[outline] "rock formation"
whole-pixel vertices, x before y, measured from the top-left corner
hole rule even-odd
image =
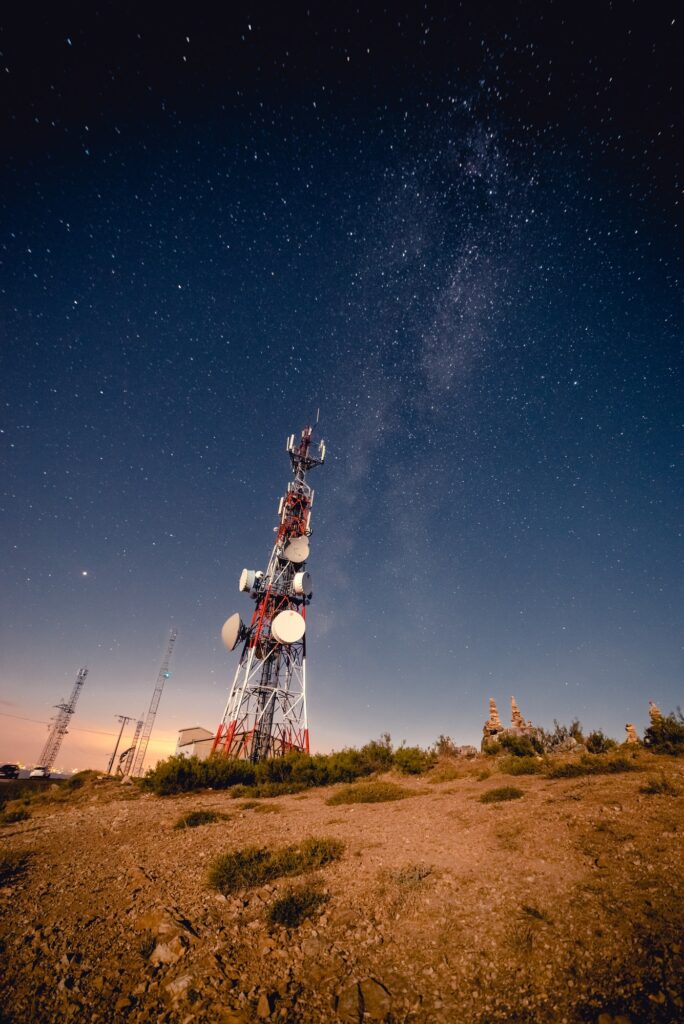
[[[639,741],[634,724],[628,723],[625,725],[626,733],[626,737],[625,742],[628,744],[635,744],[639,742]]]
[[[511,724],[513,729],[522,731],[529,730],[531,726],[531,722],[526,721],[523,717],[520,711],[514,696],[511,696]]]
[[[503,727],[496,704],[493,698],[489,698],[489,718],[485,723],[483,729],[483,743],[491,739],[495,739],[503,731]]]
[[[661,711],[654,701],[650,699],[649,704],[649,713],[651,725],[654,725],[662,720],[663,716]]]

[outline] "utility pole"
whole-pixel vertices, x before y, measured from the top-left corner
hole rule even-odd
[[[111,776],[111,773],[115,758],[125,726],[128,722],[133,720],[133,717],[119,715],[117,717],[121,724],[121,728],[117,738],[115,747],[108,764],[107,770],[107,774]]]
[[[319,441],[317,455],[311,454],[313,426],[306,426],[298,440],[292,435],[287,439],[286,450],[290,458],[293,476],[279,504],[275,543],[265,572],[243,569],[238,588],[256,602],[251,624],[245,625],[237,612],[225,622],[221,634],[225,646],[231,651],[242,642],[242,650],[222,720],[215,736],[212,753],[257,762],[268,757],[281,756],[292,750],[309,752],[309,735],[306,704],[306,612],[312,596],[311,578],[305,567],[308,558],[314,492],[306,482],[306,473],[325,462],[325,442]]]

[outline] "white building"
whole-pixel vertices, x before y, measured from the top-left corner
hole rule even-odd
[[[187,728],[179,731],[176,754],[188,757],[196,756],[201,759],[205,759],[210,755],[214,739],[214,734],[208,730],[198,726]]]

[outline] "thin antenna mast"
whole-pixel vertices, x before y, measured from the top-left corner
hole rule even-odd
[[[211,752],[256,762],[268,757],[283,756],[290,750],[309,751],[309,736],[306,703],[306,612],[312,596],[311,578],[305,567],[309,554],[309,538],[311,534],[311,509],[314,493],[306,482],[306,473],[324,462],[326,449],[323,440],[319,443],[317,456],[311,452],[313,427],[307,425],[297,442],[293,433],[288,439],[285,447],[291,461],[293,476],[278,506],[279,525],[275,527],[276,539],[266,572],[243,569],[238,589],[249,594],[256,606],[249,626],[244,624],[237,613],[228,619],[222,629],[223,643],[231,651],[242,641],[242,651],[222,720],[217,731]]]
[[[128,749],[123,751],[119,759],[119,763],[117,767],[117,774],[124,777],[128,776],[131,770],[138,742],[144,723],[144,719],[142,718],[137,721],[131,745]]]
[[[141,775],[146,752],[165,682],[171,675],[169,667],[177,635],[177,630],[172,628],[167,647],[158,675],[150,706],[144,724],[131,771],[132,776],[137,777]]]

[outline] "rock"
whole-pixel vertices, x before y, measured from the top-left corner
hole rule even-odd
[[[132,999],[125,995],[121,995],[116,1001],[114,1008],[116,1012],[121,1012],[125,1010],[130,1009],[134,1004]]]
[[[363,1018],[363,1009],[361,1001],[361,995],[359,983],[354,982],[342,990],[337,1001],[336,1011],[339,1018],[345,1024],[358,1024]]]
[[[364,1015],[372,1021],[385,1021],[389,1014],[391,1003],[390,993],[381,983],[372,978],[361,980],[360,989]]]
[[[268,996],[264,993],[262,993],[259,998],[257,1006],[257,1016],[261,1019],[267,1019],[271,1014],[271,1005]]]
[[[167,942],[157,944],[150,957],[150,963],[154,965],[164,964],[168,965],[177,963],[180,958],[185,954],[188,941],[177,935]]]
[[[177,1000],[187,992],[192,982],[192,976],[189,974],[184,974],[175,979],[167,984],[165,987],[166,992],[170,995],[172,999]]]
[[[626,736],[625,742],[628,744],[638,744],[639,741],[634,724],[630,723],[625,724]]]

